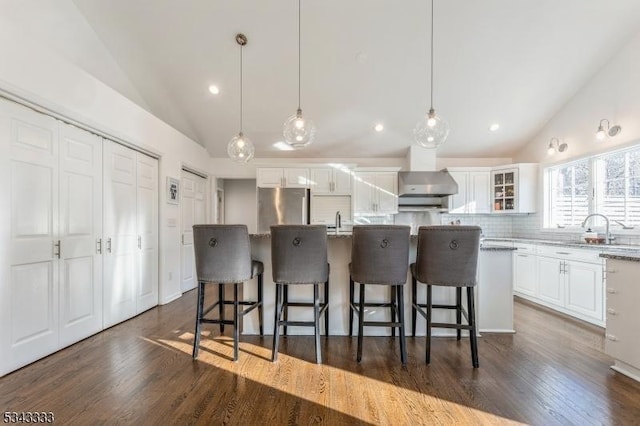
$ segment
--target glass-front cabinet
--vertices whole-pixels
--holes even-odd
[[[537,203],[537,187],[538,169],[537,164],[527,163],[519,163],[503,167],[499,167],[492,169],[491,176],[491,213],[532,213],[536,211]]]
[[[511,169],[493,172],[493,212],[512,212],[516,211],[516,197],[517,190],[516,186],[518,169]]]

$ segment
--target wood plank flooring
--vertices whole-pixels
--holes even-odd
[[[322,340],[324,365],[314,364],[313,337],[293,336],[283,339],[278,363],[270,363],[271,337],[242,336],[240,361],[231,362],[232,342],[229,336],[203,336],[199,360],[191,359],[196,294],[192,291],[173,303],[156,308],[0,379],[0,410],[5,411],[52,411],[58,424],[108,424],[288,424],[392,424],[397,425],[436,424],[499,424],[522,423],[538,425],[565,424],[640,424],[640,384],[609,369],[612,360],[603,353],[603,330],[570,320],[523,303],[516,303],[516,335],[485,334],[479,341],[480,369],[472,369],[468,340],[433,339],[431,366],[424,365],[424,338],[408,338],[408,368],[400,367],[398,342],[388,337],[365,337],[363,363],[355,363],[356,338],[332,337]]]

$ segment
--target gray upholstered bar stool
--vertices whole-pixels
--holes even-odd
[[[201,334],[201,324],[206,323],[219,324],[221,333],[224,332],[224,324],[233,324],[234,356],[234,361],[238,360],[239,326],[239,316],[243,316],[258,307],[260,335],[263,335],[263,275],[264,267],[262,262],[252,260],[249,236],[246,225],[193,225],[195,255],[198,284],[198,294],[197,313],[193,354],[193,358],[197,358]],[[256,275],[258,279],[258,292],[257,301],[238,301],[238,286]],[[218,301],[205,309],[204,305],[205,293],[205,286],[209,283],[218,284]],[[225,300],[224,293],[224,283],[233,283],[234,300]],[[233,320],[226,320],[224,311],[225,305],[233,305]],[[205,318],[217,305],[219,314],[218,319]],[[249,306],[241,312],[239,306]]]
[[[358,317],[358,338],[357,359],[359,363],[362,357],[363,326],[378,326],[400,328],[399,333],[401,361],[404,366],[407,361],[406,350],[403,289],[406,282],[409,260],[410,227],[393,225],[362,225],[353,227],[351,262],[349,266],[350,272],[350,336],[352,332],[352,325],[354,312]],[[392,296],[390,303],[365,303],[365,285],[381,285],[392,286]],[[391,309],[391,321],[364,321],[365,307],[387,307]],[[359,303],[354,302],[355,282],[360,283],[359,296]]]
[[[417,311],[426,319],[426,364],[430,363],[431,328],[455,328],[457,333],[457,340],[461,340],[461,330],[469,330],[472,361],[474,369],[479,367],[477,344],[474,293],[474,287],[477,283],[477,266],[481,228],[476,226],[428,226],[419,228],[416,263],[411,264],[413,305],[412,306],[412,333],[415,337]],[[452,287],[456,289],[456,305],[432,305],[432,286],[441,286]],[[432,309],[456,309],[456,323],[432,323]],[[426,304],[420,304],[417,300],[417,281],[427,285]],[[462,287],[467,288],[467,312],[462,306]],[[467,325],[461,323],[463,314],[467,321]]]
[[[276,285],[276,303],[274,329],[272,357],[272,361],[277,361],[279,341],[280,326],[314,326],[316,359],[317,364],[322,362],[320,343],[320,318],[323,313],[326,320],[328,305],[329,267],[327,259],[327,230],[325,225],[279,225],[271,227],[271,243],[273,280]],[[284,298],[285,289],[290,285],[304,285],[312,284],[314,293],[313,302],[290,302]],[[282,320],[283,312],[287,311],[289,307],[314,307],[314,321],[289,321],[287,317]],[[325,298],[321,303],[319,295],[319,284],[324,284]],[[328,335],[328,321],[325,325]]]

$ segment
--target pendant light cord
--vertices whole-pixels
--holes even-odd
[[[431,52],[430,56],[431,60],[430,86],[430,97],[431,109],[433,109],[433,81],[434,67],[433,63],[434,53],[433,54],[434,48],[434,0],[431,0]]]
[[[298,63],[298,110],[300,110],[301,100],[301,0],[298,0]]]
[[[243,131],[243,45],[240,45],[240,133],[244,132]]]

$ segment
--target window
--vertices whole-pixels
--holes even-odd
[[[544,227],[579,227],[589,213],[602,213],[612,221],[618,221],[630,226],[640,226],[640,147],[614,152],[548,168],[545,171],[545,208]],[[589,224],[593,226],[604,226],[604,220],[597,218]]]

